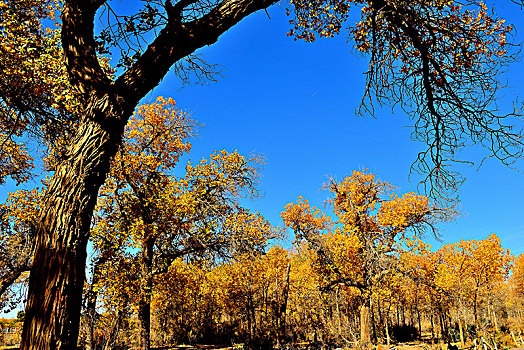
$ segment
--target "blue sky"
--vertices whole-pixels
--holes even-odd
[[[180,108],[191,112],[193,117],[204,125],[189,157],[195,161],[209,154],[215,149],[238,150],[246,155],[252,152],[264,154],[266,161],[259,186],[264,197],[252,202],[244,201],[246,206],[258,210],[276,225],[281,225],[279,214],[287,203],[294,201],[300,195],[310,200],[314,205],[322,207],[328,193],[318,190],[330,175],[340,179],[357,169],[368,169],[382,179],[398,187],[400,192],[417,191],[417,186],[422,177],[416,174],[410,175],[410,166],[424,146],[411,140],[411,122],[401,111],[393,114],[390,108],[377,109],[375,117],[358,117],[355,112],[363,93],[367,57],[361,55],[353,49],[346,32],[333,39],[325,39],[312,43],[296,42],[286,35],[289,25],[282,5],[275,5],[266,13],[261,11],[251,16],[222,36],[216,44],[198,51],[207,61],[224,66],[224,76],[217,82],[207,86],[191,85],[182,88],[174,76],[168,76],[143,102],[148,102],[160,95],[173,97]],[[521,213],[524,208],[524,174],[508,168],[495,160],[489,158],[481,168],[466,166],[458,168],[467,180],[460,190],[460,215],[455,222],[440,226],[443,242],[448,243],[463,239],[482,239],[495,232],[501,238],[503,245],[515,254],[524,253],[524,224]],[[501,107],[509,106],[520,91],[524,91],[522,62],[511,67],[507,76],[508,86],[499,102]],[[513,4],[500,1],[495,4],[498,13],[519,28],[524,21],[524,10]],[[472,147],[458,154],[467,159],[478,160],[489,154],[482,147]],[[428,241],[438,247],[441,243],[428,236]],[[517,41],[523,41],[522,35],[517,35]]]

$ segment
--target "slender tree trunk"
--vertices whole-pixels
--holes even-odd
[[[140,340],[139,343],[139,350],[150,350],[150,303],[143,299],[139,301],[138,309],[139,329]]]
[[[475,291],[473,304],[474,310],[474,314],[475,330],[475,334],[479,328],[478,315],[478,308],[477,304],[478,296],[478,289]]]
[[[342,336],[341,313],[340,306],[340,286],[337,286],[335,298],[336,298],[336,302],[337,322],[337,341],[341,341],[340,340]]]
[[[380,325],[382,325],[384,324],[382,312],[382,307],[380,302],[380,298],[377,298],[377,305],[379,321],[378,321]]]
[[[386,339],[388,350],[390,346],[390,342],[389,325],[389,317],[386,317],[385,323],[385,327]]]
[[[431,331],[432,341],[435,337],[435,334],[433,318],[433,312],[430,313],[430,319]]]
[[[140,340],[139,349],[142,350],[150,350],[151,307],[151,295],[153,286],[151,272],[152,274],[153,250],[153,241],[151,237],[148,237],[143,244],[142,248],[141,267],[142,278],[144,279],[145,283],[142,290],[143,296],[139,301],[138,312]]]
[[[370,297],[365,297],[361,306],[360,315],[360,347],[363,349],[367,349],[371,347],[371,336],[370,313]]]
[[[121,326],[124,319],[125,315],[124,309],[119,309],[117,312],[117,316],[115,324],[112,330],[111,331],[110,335],[104,348],[104,350],[110,350],[114,349],[115,345],[117,342]]]
[[[253,292],[252,288],[251,281],[249,281],[249,290],[247,298],[247,319],[248,327],[249,343],[252,344],[254,340],[255,332],[254,318],[253,303],[253,298],[252,296]]]
[[[91,350],[97,348],[94,339],[94,332],[96,321],[97,316],[96,309],[96,305],[98,297],[98,292],[95,286],[97,285],[100,278],[100,269],[106,262],[109,256],[105,255],[100,255],[94,262],[92,272],[92,279],[87,295],[86,311],[88,322],[88,334],[87,345],[86,350]],[[108,250],[104,249],[103,250],[104,253],[108,254]],[[108,242],[109,244],[113,244],[113,242]]]
[[[68,151],[67,158],[58,165],[42,204],[36,231],[37,236],[36,249],[30,275],[28,295],[21,345],[22,350],[37,350],[74,349],[78,338],[82,293],[85,277],[86,249],[91,219],[99,190],[109,170],[110,161],[116,153],[123,127],[118,128],[117,134],[110,134],[97,123],[85,120],[79,127]]]
[[[420,312],[418,308],[418,304],[416,308],[418,322],[419,336],[419,337],[417,338],[422,339],[422,334],[421,317]]]
[[[464,347],[465,342],[464,335],[464,331],[463,322],[460,316],[458,320],[459,326],[459,330],[461,346]]]
[[[492,314],[494,327],[496,332],[498,332],[500,330],[497,319],[494,306],[492,301],[490,301],[491,310]]]
[[[282,293],[282,301],[280,305],[279,312],[279,326],[278,343],[280,344],[281,341],[285,341],[286,337],[286,315],[288,298],[289,290],[289,283],[291,263],[289,262],[286,269],[285,273],[283,277],[283,283],[284,285]],[[338,308],[338,299],[337,301],[337,310]]]
[[[373,340],[376,344],[377,338],[376,326],[375,315],[375,311],[373,307],[373,303],[371,301],[370,304],[370,308],[371,322],[373,338]]]
[[[96,304],[98,293],[94,287],[98,281],[99,271],[101,260],[97,259],[94,264],[92,272],[92,279],[87,296],[87,301],[86,312],[87,316],[88,328],[87,343],[86,350],[94,350],[96,346],[94,340],[94,331],[96,319]]]
[[[447,340],[447,334],[444,319],[443,311],[440,307],[439,310],[439,314],[440,332],[440,337],[444,339],[445,337]]]

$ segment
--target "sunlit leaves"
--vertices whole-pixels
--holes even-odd
[[[299,238],[303,235],[317,235],[330,228],[331,226],[330,217],[321,212],[320,209],[310,206],[308,201],[299,196],[297,203],[290,203],[286,205],[285,210],[281,214],[285,225],[289,227],[297,234],[297,238]]]
[[[182,155],[189,152],[191,148],[188,138],[194,134],[195,123],[175,107],[174,100],[159,98],[156,102],[139,107],[126,128],[122,144],[112,164],[108,179],[101,189],[96,216],[91,235],[97,255],[95,259],[99,272],[94,281],[94,288],[109,308],[117,310],[151,303],[154,289],[164,295],[153,297],[154,305],[165,314],[172,314],[177,300],[167,301],[164,297],[171,296],[176,299],[178,294],[187,292],[184,286],[176,285],[179,290],[173,290],[165,284],[172,278],[192,280],[199,285],[205,281],[205,266],[214,262],[241,256],[253,257],[264,251],[269,239],[281,236],[281,230],[274,227],[258,213],[249,211],[239,205],[239,199],[246,196],[255,197],[257,193],[255,188],[262,159],[258,156],[243,156],[237,152],[217,151],[195,164],[191,162],[185,167],[185,175],[177,177],[172,174]],[[190,273],[202,273],[196,281],[183,270],[190,265],[179,264],[182,257],[195,262]],[[202,294],[193,290],[190,294],[196,297]],[[185,323],[175,323],[181,326]]]
[[[60,132],[58,123],[66,123],[77,107],[77,103],[71,91],[63,63],[62,52],[60,45],[59,25],[55,21],[55,17],[60,5],[54,1],[23,1],[17,0],[5,2],[0,15],[0,89],[0,120],[3,127],[10,125],[11,132],[16,133],[26,129],[32,133],[43,134],[53,138]]]
[[[511,279],[514,295],[524,303],[524,254],[520,254],[515,260],[515,265]]]
[[[475,293],[478,293],[481,288],[484,288],[506,279],[510,269],[513,258],[507,249],[502,248],[499,238],[494,233],[485,239],[480,241],[474,240],[462,241],[452,244],[444,245],[437,253],[442,262],[439,264],[437,277],[435,282],[437,286],[449,291],[453,291],[459,297],[473,299]]]
[[[18,184],[25,182],[31,177],[31,170],[34,168],[33,159],[29,154],[24,145],[15,141],[11,136],[0,132],[0,186],[5,182],[6,177],[10,177],[12,179]]]
[[[16,307],[22,298],[23,292],[16,296],[13,293],[15,285],[25,282],[28,276],[27,272],[30,268],[35,246],[35,234],[34,229],[36,222],[37,214],[44,191],[37,188],[30,191],[26,190],[20,190],[9,194],[8,198],[4,204],[0,205],[0,303],[10,302],[12,307]]]
[[[126,127],[125,136],[119,153],[113,162],[112,173],[116,178],[129,176],[136,181],[146,180],[149,173],[160,172],[168,173],[175,167],[180,157],[191,149],[191,145],[186,139],[194,134],[195,123],[182,112],[176,108],[174,100],[159,97],[156,102],[139,106],[135,114]]]
[[[431,205],[427,197],[409,193],[400,197],[390,194],[393,186],[379,180],[371,173],[356,171],[351,175],[339,182],[332,180],[326,186],[334,196],[328,200],[333,206],[338,220],[333,223],[334,230],[330,231],[330,223],[326,215],[314,208],[310,208],[309,203],[301,198],[294,204],[289,204],[281,215],[286,225],[294,230],[298,239],[304,239],[318,255],[318,265],[327,277],[329,286],[341,284],[357,287],[362,291],[369,292],[386,274],[391,273],[395,262],[394,253],[398,251],[407,238],[419,235],[424,229],[433,228],[433,224],[439,221],[451,218],[453,214],[452,210]]]

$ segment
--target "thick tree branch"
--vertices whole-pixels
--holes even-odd
[[[62,27],[61,34],[66,66],[72,86],[81,93],[86,94],[99,91],[101,86],[109,86],[110,80],[101,68],[96,55],[96,46],[94,38],[94,27],[95,13],[106,0],[93,0],[89,1],[75,0],[69,0],[64,2],[61,19],[62,19]]]
[[[325,292],[327,291],[331,291],[335,286],[342,285],[349,287],[354,287],[362,291],[366,290],[369,287],[363,283],[347,278],[340,278],[335,280],[331,281],[326,285],[321,287],[320,290]]]
[[[268,7],[276,2],[276,0],[224,0],[206,15],[193,21],[186,23],[176,20],[176,16],[170,18],[169,22],[134,65],[115,81],[117,90],[130,99],[127,103],[137,103],[142,97],[159,83],[175,62],[191,54],[200,48],[215,43],[219,36],[235,25],[248,15],[258,10]]]
[[[22,273],[30,270],[30,268],[29,264],[24,263],[24,264],[19,265],[11,269],[5,274],[0,278],[0,296],[4,294],[9,287],[15,283],[18,278],[22,275]]]

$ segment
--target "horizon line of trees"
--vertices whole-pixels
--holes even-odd
[[[157,347],[185,344],[213,344],[229,345],[242,343],[252,348],[265,348],[292,343],[329,344],[335,346],[361,346],[362,308],[366,302],[361,291],[355,287],[342,284],[326,288],[330,282],[316,252],[303,243],[288,249],[273,244],[266,252],[254,254],[244,253],[229,261],[181,258],[175,260],[164,273],[155,277],[151,297],[150,345]],[[436,250],[420,240],[411,241],[398,257],[396,271],[389,274],[372,288],[369,304],[370,341],[374,344],[391,344],[413,341],[461,343],[463,347],[482,337],[500,345],[522,346],[524,333],[524,253],[515,258],[502,246],[498,237],[493,234],[482,240],[464,240],[444,245]],[[140,344],[140,305],[135,291],[117,294],[116,289],[125,289],[120,283],[130,272],[116,269],[112,275],[97,281],[99,296],[95,314],[85,305],[82,313],[79,345],[88,350],[138,348]],[[85,291],[91,290],[92,284],[86,284]],[[355,247],[346,246],[346,253]]]

